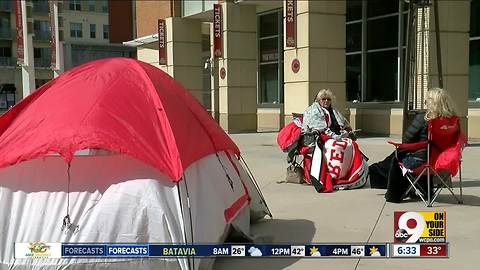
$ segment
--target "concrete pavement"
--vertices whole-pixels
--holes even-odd
[[[240,148],[243,156],[254,174],[274,217],[252,226],[252,232],[274,243],[345,242],[349,243],[382,242],[393,242],[393,212],[402,210],[421,211],[447,211],[447,240],[450,244],[450,259],[362,259],[266,258],[245,259],[235,258],[224,258],[216,259],[214,270],[233,269],[388,269],[470,269],[477,268],[480,262],[480,144],[465,148],[463,155],[464,205],[458,205],[447,191],[443,191],[432,208],[428,208],[420,201],[411,201],[398,204],[386,203],[383,197],[384,190],[365,188],[347,191],[339,191],[328,194],[317,194],[312,186],[276,182],[286,179],[286,157],[276,144],[276,133],[259,133],[230,135]],[[377,137],[359,139],[359,144],[362,150],[370,159],[370,163],[380,161],[394,150],[386,141],[392,138]]]

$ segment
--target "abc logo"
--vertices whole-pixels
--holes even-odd
[[[394,236],[397,241],[400,242],[405,243],[410,236],[405,229],[398,229],[395,234]]]

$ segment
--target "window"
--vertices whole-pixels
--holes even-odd
[[[392,31],[392,29],[398,29],[398,25],[399,15],[384,17],[367,21],[367,33],[366,78],[365,101],[393,101],[397,100],[398,90],[398,42],[398,31]]]
[[[34,58],[40,58],[42,54],[41,48],[34,48]]]
[[[96,38],[96,25],[94,24],[90,24],[90,38]]]
[[[10,17],[0,17],[0,29],[9,29],[11,28],[10,21]]]
[[[103,37],[104,39],[108,39],[109,37],[109,25],[103,25]]]
[[[260,74],[260,83],[259,87],[261,92],[260,93],[260,103],[272,103],[274,104],[279,102],[278,87],[278,64],[266,64],[264,65],[260,65],[259,76]]]
[[[0,38],[11,38],[12,36],[12,32],[10,24],[10,17],[0,17]]]
[[[398,81],[397,58],[397,50],[389,50],[385,51],[381,51],[367,54],[367,63],[366,94],[365,101],[393,101],[397,99],[397,85]]]
[[[50,48],[44,48],[38,47],[40,48],[34,48],[34,58],[49,58],[50,56]]]
[[[395,0],[387,0],[389,1],[381,0],[368,0],[366,1],[367,5],[367,14],[368,18],[380,16],[385,16],[383,15],[389,14],[398,13],[399,5],[399,1]]]
[[[0,109],[8,109],[15,105],[16,95],[15,96],[16,89],[15,85],[11,83],[7,83],[3,84],[0,84]]]
[[[36,12],[44,13],[48,12],[49,8],[48,4],[48,0],[32,0],[33,4],[33,11]]]
[[[347,12],[346,35],[346,95],[347,100],[357,102],[362,100],[362,57],[362,1],[347,1]]]
[[[113,48],[113,47],[108,48],[99,46],[77,45],[72,44],[72,49],[71,53],[72,61],[72,65],[75,66],[91,61],[103,58],[110,57],[132,57],[130,50],[125,50],[125,48],[117,47]]]
[[[346,84],[347,100],[356,102],[362,100],[361,91],[362,86],[361,73],[361,52],[356,54],[346,55]]]
[[[361,45],[362,39],[362,22],[359,22],[355,23],[347,24],[346,29],[346,51],[349,52],[360,52],[362,44]]]
[[[398,29],[398,16],[393,17],[389,17],[367,21],[367,50],[372,50],[377,49],[398,47],[398,31],[395,30]]]
[[[399,5],[404,0],[389,0],[391,1],[377,0],[360,1],[356,0],[347,0],[346,29],[346,92],[348,101],[374,102],[399,101],[399,79],[401,76],[399,68],[399,51],[403,46],[399,44],[399,40],[398,35],[399,31],[405,32],[406,23],[399,25],[400,17],[405,15],[399,12]]]
[[[346,21],[350,21],[361,20],[362,18],[362,1],[360,0],[358,1],[347,1],[347,14]]]
[[[90,0],[88,2],[88,8],[89,12],[95,12],[95,2],[96,1]]]
[[[45,84],[51,80],[47,79],[35,79],[35,85],[37,89]]]
[[[258,28],[259,36],[259,44],[258,91],[258,102],[264,104],[274,104],[283,103],[283,33],[282,12],[276,11],[260,15],[258,19],[259,29]]]
[[[50,67],[51,63],[51,53],[50,48],[34,48],[34,63],[35,67]]]
[[[189,16],[204,12],[204,11],[208,11],[213,9],[213,5],[219,2],[217,1],[219,0],[180,0],[181,2],[182,12],[182,16]]]
[[[183,0],[182,5],[183,12],[183,16],[187,16],[192,15],[199,13],[201,13],[203,10],[203,1],[199,0],[192,1],[190,0]]]
[[[102,4],[101,8],[103,13],[108,13],[108,1],[104,0],[103,0],[101,4]]]
[[[471,4],[470,25],[470,44],[469,67],[469,100],[472,101],[480,102],[480,0],[472,0]]]
[[[49,23],[50,22],[46,21],[35,20],[34,23],[34,30],[39,31],[47,31],[51,28],[49,28]]]
[[[82,23],[70,23],[70,35],[71,37],[82,38],[83,34],[82,33]]]
[[[48,21],[45,21],[35,20],[33,25],[34,31],[34,39],[37,40],[49,40],[50,38],[50,25]]]
[[[10,47],[0,47],[0,66],[10,66],[14,65],[14,62],[12,58],[12,48]]]
[[[81,5],[80,0],[70,0],[69,3],[69,9],[71,10],[75,10],[80,11],[81,9]]]
[[[11,57],[12,55],[12,48],[10,47],[0,47],[0,57]]]

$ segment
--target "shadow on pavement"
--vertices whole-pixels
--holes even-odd
[[[462,184],[463,188],[470,187],[480,187],[480,181],[477,179],[470,179],[462,178]],[[457,178],[454,178],[453,181],[453,187],[458,188],[459,186],[459,182]]]
[[[259,244],[278,244],[287,243],[292,244],[293,240],[296,243],[311,243],[316,230],[313,222],[308,220],[300,219],[295,220],[269,219],[256,224],[252,229],[253,234],[258,237],[256,243]],[[212,269],[217,270],[226,269],[230,270],[239,269],[263,269],[267,270],[282,269],[294,263],[300,259],[298,258],[290,258],[217,258]]]
[[[464,193],[463,198],[463,205],[474,206],[480,206],[480,197],[472,195],[465,195]],[[449,193],[444,193],[446,194],[439,194],[436,200],[438,202],[450,204],[458,204],[454,197]],[[441,191],[444,192],[449,192],[447,191]]]

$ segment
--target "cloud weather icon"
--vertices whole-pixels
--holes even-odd
[[[248,251],[251,257],[252,256],[262,256],[262,251],[261,253],[260,249],[257,248],[253,246],[251,247],[250,247]]]

